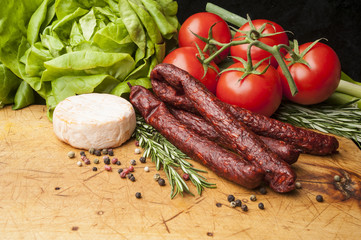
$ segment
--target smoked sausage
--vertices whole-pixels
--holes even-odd
[[[183,124],[178,121],[168,110],[165,104],[161,101],[148,90],[141,86],[131,86],[130,101],[143,117],[147,123],[153,126],[157,130],[169,141],[179,149],[194,160],[199,162],[209,168],[218,175],[233,182],[250,189],[258,187],[264,179],[264,174],[263,170],[249,163],[240,156],[225,149],[213,142],[197,134],[189,129]]]

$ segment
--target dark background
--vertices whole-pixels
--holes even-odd
[[[293,37],[297,39],[300,44],[307,42],[311,42],[320,38],[325,38],[329,40],[325,43],[331,46],[336,52],[340,59],[343,71],[355,80],[361,82],[361,2],[360,0],[306,0],[302,1],[296,0],[281,1],[263,0],[249,0],[227,1],[211,0],[207,1],[203,0],[178,0],[178,18],[181,24],[186,18],[195,13],[205,11],[206,3],[211,2],[243,17],[249,14],[252,20],[261,18],[271,20],[278,23],[286,30],[293,32]]]

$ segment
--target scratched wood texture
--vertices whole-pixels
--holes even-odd
[[[259,194],[258,190],[248,190],[220,178],[211,172],[205,174],[208,180],[217,184],[217,189],[208,189],[200,196],[185,195],[170,199],[170,188],[168,184],[162,187],[153,181],[153,175],[157,172],[153,163],[148,160],[145,164],[138,163],[135,168],[136,182],[120,178],[116,171],[120,167],[115,167],[113,172],[103,171],[104,164],[100,162],[98,172],[91,171],[95,164],[79,167],[75,163],[80,159],[78,149],[76,159],[68,159],[67,152],[74,149],[58,140],[53,133],[51,124],[46,117],[46,110],[44,106],[32,106],[22,110],[14,111],[9,107],[0,110],[0,221],[1,239],[238,239],[361,239],[361,189],[361,151],[350,141],[340,137],[340,153],[327,157],[319,157],[302,155],[294,167],[303,188],[289,194],[276,194],[269,189],[266,195]],[[134,152],[134,141],[130,141],[115,150],[115,155],[122,163],[121,167],[129,166],[129,160],[140,158]],[[250,211],[244,212],[239,208],[230,208],[227,199],[227,194],[233,194],[248,205]],[[342,176],[342,182],[336,185],[333,179],[335,174]],[[316,194],[323,194],[324,202],[320,203],[315,200]],[[248,200],[251,194],[256,194],[258,201],[252,202]],[[263,202],[265,206],[264,211],[257,208],[258,202]],[[137,191],[143,194],[143,199],[134,198]],[[144,166],[150,166],[150,172],[143,172]],[[197,163],[191,162],[197,167],[205,169]],[[195,189],[190,185],[192,191],[196,193]],[[221,208],[215,203],[222,203]]]

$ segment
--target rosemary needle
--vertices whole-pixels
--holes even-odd
[[[324,103],[305,107],[294,103],[284,102],[280,106],[273,117],[281,121],[287,122],[291,124],[320,131],[325,133],[329,133],[350,139],[352,139],[361,149],[361,109],[351,104],[338,106],[330,105]]]
[[[150,125],[145,122],[144,118],[137,114],[137,124],[134,135],[139,144],[144,150],[143,157],[150,157],[155,164],[157,170],[163,169],[171,187],[171,198],[174,198],[178,193],[182,195],[185,192],[193,195],[188,186],[177,170],[178,169],[189,175],[189,178],[196,188],[199,196],[205,188],[216,188],[215,184],[207,182],[206,178],[199,173],[202,172],[206,172],[202,170],[194,168],[186,159],[190,158],[172,144],[163,136]]]

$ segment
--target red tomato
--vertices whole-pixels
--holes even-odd
[[[289,65],[289,70],[294,80],[298,90],[298,93],[294,96],[292,96],[287,80],[282,73],[282,69],[278,66],[278,72],[280,73],[284,96],[294,102],[305,105],[316,104],[326,100],[336,89],[339,83],[341,74],[341,65],[338,56],[332,48],[325,44],[318,42],[307,52],[303,58],[309,65],[309,67],[301,63],[296,63],[290,66]],[[303,44],[299,48],[301,54],[312,42]],[[287,53],[286,58],[291,57]],[[289,62],[285,61],[287,65]]]
[[[261,75],[251,74],[240,80],[244,72],[235,70],[227,71],[221,74],[217,84],[216,95],[221,101],[247,109],[266,116],[271,116],[277,109],[281,103],[282,95],[282,87],[277,70],[270,65],[265,73]],[[257,71],[262,72],[269,64],[263,63],[257,68]],[[228,67],[230,68],[243,68],[243,64],[239,62]]]
[[[206,75],[204,77],[204,69],[201,63],[197,58],[197,55],[199,58],[199,51],[194,47],[181,47],[183,48],[178,48],[169,53],[162,62],[172,64],[186,71],[205,85],[207,89],[214,93],[216,88],[217,82],[217,77],[219,70],[218,66],[213,62],[211,62],[211,66],[212,66],[218,71],[208,68]],[[207,55],[204,56],[207,57]]]
[[[273,36],[263,37],[259,38],[258,40],[270,46],[281,44],[289,45],[288,37],[284,30],[281,26],[274,22],[268,20],[262,19],[252,20],[253,24],[258,31],[263,24],[267,23],[265,28],[262,32],[262,34],[269,34],[278,32],[282,32]],[[239,57],[247,61],[247,53],[249,44],[244,44],[240,45],[230,46],[230,52],[232,56]],[[271,53],[252,45],[251,54],[252,61],[259,61],[263,59],[271,56]],[[247,23],[240,27],[234,37],[234,40],[244,40],[245,34],[239,31],[247,31],[251,30],[249,23]],[[271,59],[271,65],[277,69],[278,63],[273,56]],[[284,49],[280,49],[282,53],[286,54],[286,51]]]
[[[186,47],[190,46],[195,47],[195,42],[203,50],[206,44],[206,43],[193,34],[194,33],[204,38],[208,38],[209,30],[213,24],[214,26],[212,29],[212,35],[215,40],[221,43],[229,43],[231,39],[231,33],[228,25],[222,18],[215,14],[207,12],[200,12],[202,13],[197,13],[187,18],[180,28],[178,38],[180,47]],[[229,52],[229,48],[228,48],[220,54],[215,60],[217,64],[227,56]],[[213,52],[208,52],[209,55]],[[217,49],[221,48],[217,46]]]

